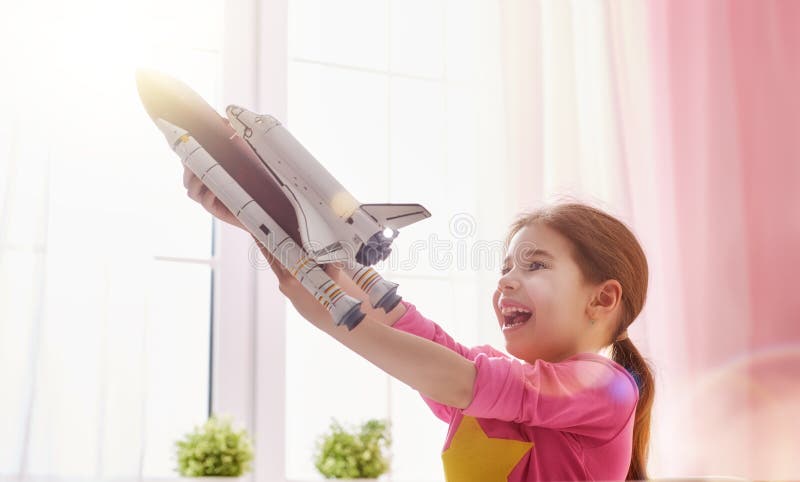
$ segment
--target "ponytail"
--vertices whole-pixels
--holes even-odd
[[[650,430],[650,417],[655,391],[654,380],[651,369],[631,340],[627,338],[620,341],[615,341],[612,345],[611,358],[626,369],[633,377],[639,389],[639,398],[636,409],[633,433],[633,448],[631,460],[626,480],[648,480],[646,462],[648,457]]]

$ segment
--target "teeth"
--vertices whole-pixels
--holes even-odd
[[[531,313],[531,311],[526,309],[513,306],[509,307],[505,307],[500,310],[503,315],[507,315],[512,314],[517,312],[524,313]]]
[[[522,324],[525,322],[507,322],[503,325],[503,329],[511,328]]]
[[[518,314],[525,314],[532,315],[531,311],[527,309],[515,306],[507,306],[502,308],[501,309],[501,314],[505,317],[503,328],[505,330],[523,324],[528,320],[515,322],[514,319]]]

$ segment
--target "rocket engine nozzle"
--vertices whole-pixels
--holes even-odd
[[[371,266],[375,264],[379,261],[385,260],[391,252],[391,244],[394,238],[387,238],[381,231],[371,236],[360,248],[356,254],[356,261],[361,264],[367,266]]]

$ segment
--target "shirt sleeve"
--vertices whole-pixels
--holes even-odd
[[[407,311],[391,327],[435,342],[452,350],[469,360],[473,360],[481,353],[495,357],[507,356],[488,345],[483,345],[470,348],[457,342],[436,323],[422,315],[412,303],[402,300]],[[449,423],[457,409],[435,401],[420,393],[423,399],[437,417],[444,421]]]
[[[622,429],[636,407],[639,395],[635,380],[623,369],[601,355],[581,354],[561,362],[552,363],[537,359],[533,364],[509,358],[495,357],[480,352],[475,358],[476,372],[472,402],[463,411],[464,415],[502,420],[560,430],[603,441],[610,440]]]

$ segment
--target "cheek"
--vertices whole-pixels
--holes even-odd
[[[526,296],[532,303],[536,310],[537,314],[540,313],[544,314],[550,312],[554,301],[555,291],[551,282],[543,277],[531,277],[523,281],[522,286]]]
[[[542,276],[529,278],[523,285],[527,296],[535,306],[537,316],[537,320],[541,322],[541,328],[549,330],[556,330],[575,317],[577,305],[568,287],[563,285],[557,277],[553,276],[547,277]]]

